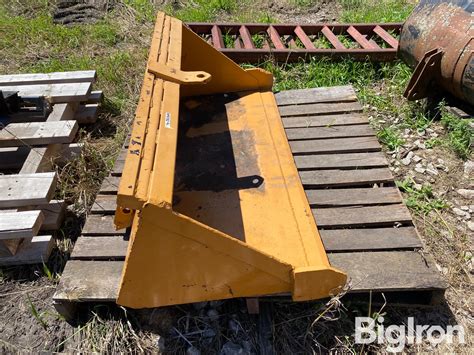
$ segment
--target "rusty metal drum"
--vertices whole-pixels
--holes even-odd
[[[435,90],[447,91],[470,104],[474,104],[474,23],[472,15],[474,4],[474,0],[421,0],[403,27],[400,40],[400,54],[403,60],[411,66],[416,67],[415,72],[405,94],[408,99],[414,100],[433,95]]]

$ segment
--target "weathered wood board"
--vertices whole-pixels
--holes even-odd
[[[51,172],[47,173],[18,175],[0,175],[0,208],[7,208],[28,206],[32,205],[47,204],[51,199],[54,193],[57,181],[55,172]]]

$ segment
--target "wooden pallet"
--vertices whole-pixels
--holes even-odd
[[[419,295],[420,291],[432,295],[442,293],[446,287],[429,256],[422,253],[422,244],[409,212],[405,206],[388,167],[388,163],[351,86],[338,87],[286,91],[275,94],[283,122],[306,193],[332,265],[346,271],[351,279],[351,292],[358,293],[372,291],[390,293],[411,293]],[[76,302],[114,302],[117,297],[121,274],[128,243],[128,234],[126,230],[115,230],[113,220],[116,204],[116,193],[124,163],[124,149],[109,177],[105,179],[69,261],[66,266],[54,298],[60,312],[67,314]]]
[[[80,124],[93,123],[97,118],[97,112],[102,93],[98,91],[92,92],[92,86],[96,78],[96,71],[79,71],[42,74],[0,75],[0,91],[16,91],[20,97],[43,96],[51,106],[46,117],[22,112],[9,115],[8,121],[0,126],[0,266],[18,265],[39,263],[47,261],[54,245],[53,233],[60,228],[66,205],[64,201],[52,200],[56,189],[56,177],[53,164],[66,161],[80,154],[81,146],[74,142]]]

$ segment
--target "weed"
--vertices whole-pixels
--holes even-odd
[[[466,160],[472,155],[472,147],[474,139],[474,130],[471,125],[474,120],[472,119],[462,119],[448,112],[443,107],[441,121],[448,133],[447,140],[448,145],[461,159]]]
[[[236,4],[234,0],[215,0],[211,1],[211,6],[218,9],[225,11],[230,13],[231,12],[236,9]]]
[[[440,138],[434,137],[435,138],[431,138],[425,141],[424,143],[427,148],[430,149],[434,148],[434,147],[442,145],[442,140]]]
[[[400,136],[400,133],[395,127],[391,126],[392,127],[387,127],[383,128],[377,132],[377,136],[381,143],[387,146],[387,147],[390,151],[394,151],[405,144],[405,140]]]
[[[317,48],[325,49],[329,49],[333,48],[333,47],[329,41],[325,36],[320,33],[319,33],[313,43],[314,43]]]
[[[227,48],[233,48],[234,46],[235,37],[230,34],[230,32],[226,32],[223,36],[224,46]]]
[[[262,23],[275,23],[276,21],[277,20],[273,17],[267,12],[266,12],[262,14],[257,18],[257,22]]]
[[[258,48],[263,48],[263,47],[265,43],[266,39],[265,35],[259,34],[256,34],[252,35],[252,42],[253,42],[255,47]]]
[[[44,319],[44,314],[43,312],[39,312],[36,307],[31,300],[30,296],[27,293],[27,298],[29,306],[30,306],[30,310],[33,316],[44,329],[46,330],[48,326],[47,325],[46,321]]]
[[[48,280],[53,281],[56,277],[51,271],[45,263],[43,261],[42,265],[43,271],[46,276],[47,276]]]
[[[434,196],[431,185],[427,184],[419,185],[414,182],[412,178],[408,178],[402,181],[395,181],[400,190],[404,192],[409,196],[405,200],[405,204],[411,209],[421,214],[426,215],[434,210],[439,210],[447,207],[447,203],[443,200]]]

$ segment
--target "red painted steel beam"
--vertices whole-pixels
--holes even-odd
[[[394,60],[397,55],[398,41],[397,37],[401,31],[402,23],[395,23],[379,24],[375,23],[363,24],[316,24],[312,25],[302,24],[266,24],[198,23],[187,23],[189,28],[202,37],[212,38],[212,42],[217,49],[235,61],[241,63],[257,63],[264,60],[271,59],[282,62],[292,62],[313,57],[330,57],[336,59],[346,57],[356,60],[389,61]],[[338,35],[350,36],[361,48],[348,48],[339,40]],[[318,48],[316,38],[324,35],[334,48]],[[234,48],[225,48],[222,36],[222,32],[234,37]],[[252,38],[256,34],[266,36],[264,41],[263,48],[256,48]],[[299,48],[296,44],[296,39],[300,40],[305,48]],[[378,43],[387,43],[389,48],[382,48]]]

